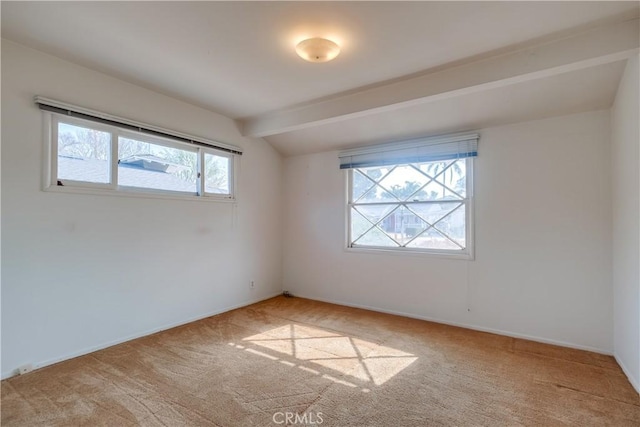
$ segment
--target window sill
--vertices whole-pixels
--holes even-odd
[[[463,252],[465,253],[448,253],[439,251],[419,250],[375,248],[351,247],[345,247],[344,251],[348,253],[365,253],[377,255],[405,256],[422,257],[429,257],[447,259],[463,260],[472,261],[475,259],[473,253]]]
[[[116,190],[111,189],[93,188],[69,185],[63,186],[54,185],[42,188],[44,192],[93,195],[139,198],[174,200],[197,202],[237,203],[237,199],[232,197],[198,196],[190,194],[177,194],[160,190],[156,191],[143,189],[127,188],[120,188]]]

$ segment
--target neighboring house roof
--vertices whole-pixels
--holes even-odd
[[[159,157],[149,154],[137,154],[119,160],[119,165],[127,165],[144,169],[171,173],[180,170],[188,169],[187,167],[173,163]]]
[[[126,186],[146,188],[195,193],[196,189],[195,183],[183,180],[169,173],[158,170],[145,169],[143,161],[137,162],[118,165],[118,177],[119,185]],[[94,182],[104,182],[106,175],[107,162],[93,159],[86,159],[58,156],[58,165],[59,175],[62,181],[66,179],[72,180]],[[154,163],[158,163],[156,158]]]

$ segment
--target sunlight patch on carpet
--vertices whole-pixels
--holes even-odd
[[[246,347],[246,351],[275,360],[279,360],[289,366],[296,366],[308,372],[320,375],[335,382],[354,387],[353,383],[334,377],[335,373],[349,376],[365,383],[370,383],[379,386],[388,381],[418,359],[413,354],[364,340],[313,327],[290,324],[244,338],[242,343],[246,346],[252,345],[259,347],[262,351]],[[245,348],[241,345],[229,343],[240,349]],[[313,368],[303,364],[312,364]]]

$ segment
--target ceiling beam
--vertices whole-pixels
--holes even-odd
[[[501,54],[450,67],[440,68],[435,71],[371,87],[296,107],[268,113],[254,117],[238,120],[238,125],[245,136],[263,137],[347,119],[401,108],[547,77],[626,59],[638,53],[640,29],[638,18],[601,27],[590,31]]]

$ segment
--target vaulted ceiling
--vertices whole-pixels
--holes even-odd
[[[244,135],[263,137],[286,156],[493,125],[610,107],[626,58],[638,52],[638,2],[601,2],[2,2],[2,37],[12,40],[219,113],[236,120]],[[294,52],[296,42],[311,36],[331,37],[343,48],[337,60],[322,64],[303,62]]]

